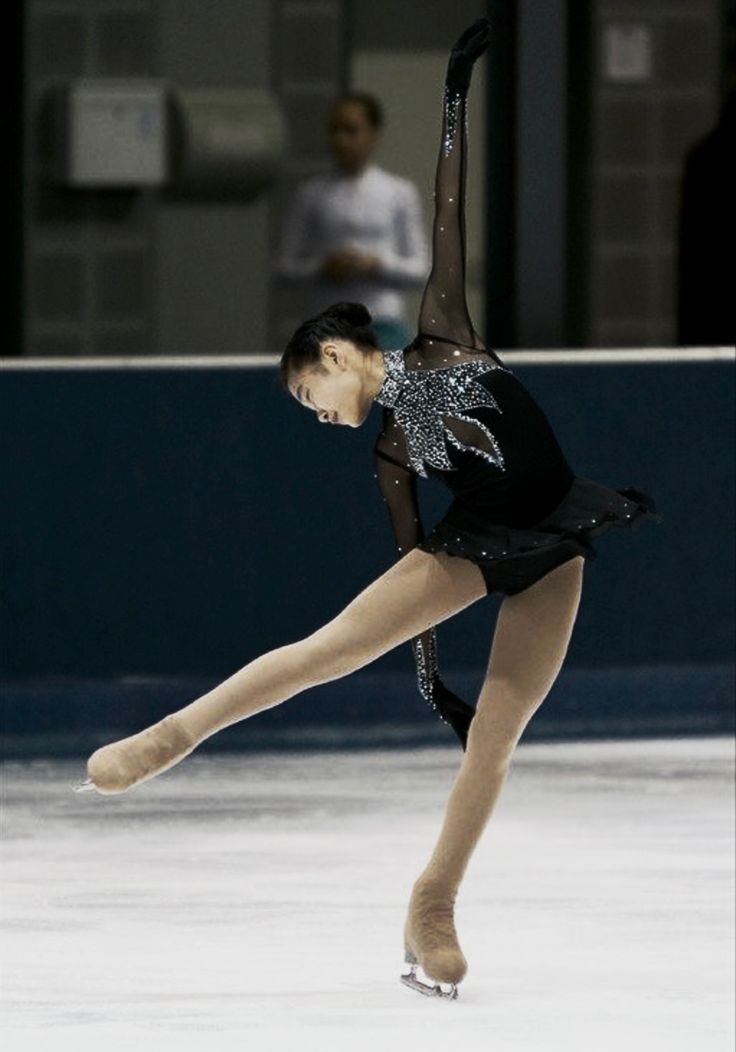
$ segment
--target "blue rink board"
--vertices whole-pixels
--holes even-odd
[[[732,665],[660,666],[625,668],[563,668],[550,693],[524,731],[522,742],[734,734],[734,679]],[[460,745],[453,732],[419,696],[413,673],[382,673],[361,670],[341,680],[315,687],[269,710],[227,728],[200,744],[198,751],[297,750],[359,748]],[[168,677],[131,679],[121,680],[74,680],[18,681],[2,684],[0,759],[22,759],[49,755],[85,758],[94,748],[138,731],[211,689],[217,681]],[[476,703],[483,674],[449,672],[448,685],[472,705]]]
[[[389,518],[374,477],[371,450],[381,419],[378,405],[361,429],[324,427],[280,388],[274,367],[176,369],[8,370],[0,375],[3,513],[0,523],[3,587],[0,669],[8,705],[36,680],[97,680],[114,684],[90,717],[100,728],[128,694],[114,686],[124,677],[216,683],[263,652],[304,637],[329,620],[395,560]],[[652,494],[664,523],[642,523],[638,531],[611,530],[596,542],[600,556],[586,566],[584,593],[565,669],[688,667],[728,670],[734,657],[734,368],[730,362],[513,365],[513,369],[543,406],[576,473],[618,488],[637,486]],[[483,677],[499,596],[475,604],[438,627],[440,667],[447,676]],[[427,531],[443,512],[450,496],[440,483],[419,481],[422,516]],[[374,662],[370,671],[384,677],[411,673],[414,663],[407,643]],[[39,710],[26,694],[19,731],[34,729]]]

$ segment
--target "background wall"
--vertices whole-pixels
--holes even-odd
[[[678,228],[683,167],[688,150],[715,126],[721,104],[725,62],[724,47],[727,4],[715,0],[595,0],[590,4],[571,4],[570,107],[571,218],[569,327],[568,342],[590,346],[661,346],[676,343],[676,298],[678,275]],[[639,34],[640,44],[617,58],[609,54],[610,33]]]
[[[155,213],[156,272],[154,278],[156,327],[155,352],[176,354],[263,351],[266,340],[268,317],[268,232],[271,205],[267,193],[252,201],[175,201],[162,192]],[[181,88],[208,87],[270,88],[274,6],[269,0],[218,0],[215,5],[194,0],[161,0],[159,10],[160,75]]]
[[[247,0],[215,0],[207,5],[190,0],[32,0],[22,5],[24,27],[10,38],[19,60],[24,132],[14,191],[22,228],[13,242],[22,278],[22,332],[4,353],[49,356],[277,352],[303,317],[302,296],[274,285],[269,271],[285,203],[298,181],[333,166],[326,135],[327,104],[345,87],[370,89],[385,103],[387,125],[378,163],[415,181],[423,196],[428,232],[432,216],[431,186],[439,139],[441,86],[449,45],[477,15],[488,12],[496,28],[493,57],[478,67],[472,90],[468,196],[469,302],[476,324],[498,346],[657,346],[675,342],[677,231],[681,174],[687,151],[714,126],[722,100],[727,15],[733,0],[547,0],[458,0],[454,4],[380,0]],[[157,77],[174,86],[256,88],[270,92],[281,108],[287,130],[287,151],[273,183],[254,200],[177,200],[169,190],[72,192],[51,184],[50,100],[54,89],[77,77]],[[606,43],[610,29],[644,33],[648,68],[639,79],[612,76]],[[416,318],[419,292],[407,296],[408,318]]]
[[[188,0],[125,0],[112,6],[104,0],[33,0],[27,6],[25,33],[25,118],[27,131],[24,154],[25,353],[33,355],[139,355],[148,353],[243,352],[246,347],[263,349],[267,325],[269,200],[265,195],[255,202],[177,201],[164,190],[73,190],[53,185],[50,176],[53,158],[50,135],[52,92],[73,77],[161,77],[177,86],[269,87],[273,4],[266,0],[218,0],[215,5]]]

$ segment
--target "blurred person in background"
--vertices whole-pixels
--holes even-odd
[[[405,321],[404,289],[424,286],[429,272],[429,250],[419,192],[410,180],[388,172],[370,159],[380,140],[383,118],[382,106],[372,94],[352,91],[335,99],[329,109],[328,128],[329,143],[336,162],[334,171],[309,178],[298,186],[286,212],[275,269],[277,279],[301,282],[308,286],[310,311],[316,314],[338,299],[364,303],[372,314],[374,331],[382,348],[391,349],[407,346],[413,335]]]

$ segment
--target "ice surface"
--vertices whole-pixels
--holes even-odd
[[[429,999],[403,986],[403,923],[411,886],[430,854],[461,753],[455,746],[381,752],[191,756],[157,779],[116,798],[70,791],[84,775],[84,760],[3,764],[2,937],[3,1048],[16,1052],[136,1048],[144,1052],[319,1050],[558,1052],[733,1052],[734,1007],[733,741],[726,737],[519,745],[502,794],[458,896],[455,923],[470,967],[456,1002]]]

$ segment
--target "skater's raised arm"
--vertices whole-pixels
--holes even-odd
[[[442,133],[436,170],[434,195],[435,205],[432,242],[432,270],[423,295],[419,317],[418,332],[428,336],[447,337],[452,341],[483,349],[483,342],[473,328],[465,298],[465,192],[467,161],[467,97],[473,64],[487,48],[490,22],[482,17],[466,29],[452,49],[448,63],[443,95],[442,116]]]

